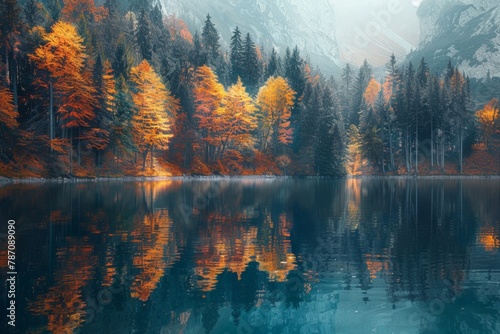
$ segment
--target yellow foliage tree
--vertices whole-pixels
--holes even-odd
[[[378,97],[382,86],[381,85],[375,78],[371,78],[371,79],[365,91],[363,96],[365,101],[368,106],[373,106],[377,100]]]
[[[147,61],[143,60],[140,64],[132,69],[131,74],[131,79],[136,87],[136,92],[132,97],[137,110],[132,119],[133,139],[135,144],[143,158],[143,170],[145,170],[146,160],[150,151],[151,165],[153,169],[153,155],[155,149],[166,149],[171,135],[171,129],[172,121],[176,114],[179,108],[179,103],[170,93],[163,83],[158,75]]]
[[[225,151],[231,144],[237,148],[251,145],[253,141],[252,132],[257,126],[257,121],[255,113],[256,107],[252,99],[244,87],[239,77],[237,83],[230,87],[227,92],[222,101],[222,106],[218,111],[220,116],[218,119],[221,136],[220,158],[222,159]]]
[[[483,139],[484,144],[488,147],[491,136],[495,131],[498,126],[499,119],[500,115],[500,105],[498,99],[492,99],[489,103],[485,105],[485,107],[477,112],[477,116],[481,127]]]
[[[271,77],[259,91],[257,98],[257,104],[260,109],[260,118],[262,134],[261,137],[261,147],[263,151],[267,150],[271,143],[273,152],[275,155],[277,148],[280,143],[284,145],[291,143],[293,131],[290,127],[291,110],[294,104],[294,99],[295,93],[284,78],[280,77]]]
[[[220,113],[218,112],[221,107],[223,99],[226,93],[222,84],[218,83],[218,78],[208,66],[204,65],[197,70],[195,78],[195,86],[193,92],[196,105],[196,112],[194,117],[197,119],[199,129],[201,133],[205,148],[205,161],[208,163],[214,161],[216,156],[216,149],[221,146],[221,137],[220,132],[221,128]]]

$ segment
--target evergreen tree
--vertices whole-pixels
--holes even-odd
[[[349,121],[349,116],[352,112],[352,108],[353,82],[354,78],[353,77],[353,71],[350,64],[346,64],[342,71],[342,95],[343,115],[345,120]]]
[[[150,24],[147,15],[146,11],[143,7],[139,13],[136,31],[135,30],[135,34],[139,48],[141,57],[149,62],[151,61],[152,57],[151,37]]]
[[[260,76],[259,70],[259,66],[258,57],[255,45],[252,40],[248,32],[243,47],[243,66],[242,79],[243,83],[247,88],[250,93],[253,94],[256,92]]]
[[[278,66],[279,66],[277,53],[276,52],[275,48],[273,47],[270,55],[268,64],[266,68],[265,74],[265,78],[264,78],[266,81],[269,77],[277,75],[279,70]]]
[[[342,117],[339,98],[332,90],[329,86],[325,86],[322,97],[321,107],[318,123],[318,133],[315,151],[315,159],[317,171],[319,175],[332,176],[341,176],[345,175],[345,138],[344,122]]]
[[[193,47],[190,54],[190,59],[191,63],[197,68],[207,64],[207,55],[204,50],[201,41],[200,37],[197,31],[196,31],[194,36],[193,39]]]
[[[211,22],[211,18],[209,14],[207,14],[206,20],[201,34],[203,46],[207,54],[209,64],[215,66],[217,65],[217,62],[220,56],[220,48],[219,35],[215,25]]]
[[[363,96],[372,76],[372,71],[366,59],[362,66],[359,70],[358,75],[355,82],[354,90],[353,103],[353,107],[349,116],[349,123],[358,126],[359,124],[359,114],[362,107],[363,101]]]
[[[236,27],[231,38],[230,51],[231,73],[231,81],[236,82],[238,78],[243,76],[244,71],[244,67],[243,46],[241,38],[241,33],[238,27]]]

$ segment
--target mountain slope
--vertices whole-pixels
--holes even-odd
[[[273,46],[283,54],[286,47],[293,48],[296,44],[304,56],[309,55],[314,64],[319,66],[327,72],[336,72],[339,68],[339,55],[337,42],[335,36],[335,23],[333,7],[329,0],[277,0],[272,2],[263,0],[214,0],[210,1],[202,0],[162,0],[165,11],[169,14],[174,14],[184,20],[192,31],[201,30],[207,14],[211,15],[223,40],[223,46],[228,46],[232,32],[237,25],[243,33],[249,32],[258,45],[263,45],[268,52]]]
[[[496,0],[471,0],[459,1],[439,0],[425,0],[418,12],[421,26],[421,41],[418,49],[409,55],[409,59],[415,62],[424,57],[429,63],[432,70],[443,70],[450,59],[463,71],[472,78],[481,79],[486,77],[489,70],[491,75],[500,77],[500,6]]]

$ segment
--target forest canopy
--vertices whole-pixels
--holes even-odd
[[[432,73],[424,58],[417,64],[400,62],[393,56],[388,60],[384,76],[376,77],[367,60],[359,69],[346,63],[339,78],[327,77],[293,45],[282,53],[257,45],[252,35],[235,27],[228,49],[223,48],[218,31],[209,14],[199,31],[190,31],[182,20],[174,16],[166,16],[157,2],[107,0],[101,5],[91,0],[0,0],[1,22],[0,39],[0,175],[10,177],[75,177],[203,174],[242,175],[257,174],[343,176],[347,174],[463,173],[466,156],[479,144],[490,150],[500,129],[498,99],[493,99],[483,107],[474,107],[470,79],[450,62],[440,73]]]

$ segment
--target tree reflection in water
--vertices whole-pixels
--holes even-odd
[[[495,332],[500,308],[500,221],[499,180],[265,180],[190,181],[171,181],[151,183],[133,183],[13,185],[0,187],[2,216],[15,217],[19,223],[19,271],[23,273],[18,295],[22,332],[84,333],[90,332],[191,333],[231,333],[251,329],[252,333],[311,332],[352,332],[369,329],[430,333],[452,331]],[[211,182],[218,182],[217,195],[205,197]],[[180,208],[189,208],[188,221]]]

